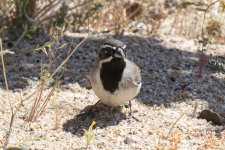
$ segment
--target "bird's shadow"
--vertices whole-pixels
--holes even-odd
[[[92,121],[95,121],[96,123],[95,127],[104,128],[108,127],[106,126],[111,126],[118,125],[121,121],[126,119],[127,117],[127,115],[126,114],[122,112],[122,107],[115,107],[113,108],[105,105],[101,103],[100,103],[93,105],[89,105],[80,111],[80,113],[73,118],[69,120],[68,120],[64,123],[63,124],[63,130],[67,132],[69,132],[79,137],[83,136],[84,134],[84,129],[89,129],[87,128],[91,125]]]

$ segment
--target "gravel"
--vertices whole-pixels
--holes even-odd
[[[137,34],[127,33],[125,35],[114,37],[121,40],[127,45],[128,53],[128,58],[138,64],[142,70],[143,86],[139,95],[132,101],[133,105],[134,114],[140,121],[127,119],[128,111],[125,107],[111,108],[100,103],[92,107],[98,100],[91,88],[88,75],[97,55],[97,48],[102,39],[110,37],[110,35],[103,35],[90,40],[81,47],[75,53],[64,67],[62,79],[62,85],[58,92],[54,94],[42,116],[38,118],[36,122],[29,123],[25,121],[26,115],[30,112],[32,104],[33,98],[27,100],[16,114],[13,124],[13,128],[9,140],[9,147],[19,147],[23,149],[86,149],[86,143],[84,129],[88,128],[93,120],[97,123],[93,130],[94,136],[91,142],[89,149],[165,149],[173,148],[176,149],[205,149],[207,146],[212,149],[223,149],[225,143],[222,142],[224,133],[222,126],[217,126],[203,119],[197,119],[198,113],[205,108],[218,112],[225,112],[225,73],[216,71],[207,66],[202,78],[198,78],[198,62],[197,45],[196,41],[176,36],[157,35],[144,37]],[[36,41],[29,43],[23,40],[12,49],[17,54],[6,57],[6,65],[11,97],[14,106],[18,106],[20,102],[20,92],[22,89],[22,96],[25,97],[34,91],[39,78],[41,66],[46,66],[48,60],[45,55],[40,53],[33,55],[32,50],[37,43],[44,43],[49,38],[41,38],[42,40]],[[7,94],[4,85],[3,75],[0,75],[0,94],[2,98],[0,102],[0,145],[4,143],[6,132],[8,130],[10,119],[10,108],[7,99]],[[68,34],[61,39],[60,43],[64,43],[73,41],[72,49],[87,35],[84,34]],[[218,50],[212,52],[214,58],[217,56],[225,56],[225,45],[211,45]],[[57,52],[64,53],[57,62],[56,67],[66,56],[69,45]],[[58,107],[59,112],[55,111],[54,102]],[[58,120],[59,127],[56,126],[56,116]],[[46,89],[44,95],[51,90]],[[216,144],[208,144],[213,140]]]

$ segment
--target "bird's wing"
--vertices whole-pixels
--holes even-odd
[[[90,80],[92,84],[95,84],[97,82],[95,77],[97,72],[100,71],[99,68],[100,70],[99,61],[98,59],[93,66],[89,75]]]
[[[139,86],[141,83],[141,71],[139,67],[135,64],[127,59],[124,61],[126,61],[126,65],[125,69],[123,73],[123,77],[121,78],[124,78],[120,81],[122,81],[121,85],[126,87],[126,86],[130,87],[134,86],[135,87]]]

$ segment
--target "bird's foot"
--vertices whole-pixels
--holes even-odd
[[[136,117],[132,114],[134,113],[129,113],[129,114],[126,119],[130,121],[133,120],[138,121],[136,122],[141,122],[141,120],[140,120]]]
[[[129,101],[129,104],[125,104],[125,108],[130,108],[130,111],[128,116],[127,117],[128,120],[133,120],[134,119],[136,121],[140,122],[140,120],[133,115],[132,106],[131,101]]]

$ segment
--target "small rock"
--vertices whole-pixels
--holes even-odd
[[[105,147],[105,143],[103,142],[99,142],[101,143],[97,143],[97,147],[102,149],[103,148]]]
[[[136,140],[132,139],[134,138],[128,137],[124,140],[125,145],[126,144],[136,143]]]
[[[220,96],[216,96],[217,101],[220,102],[224,102],[224,97]]]
[[[206,109],[202,111],[201,112],[199,116],[199,118],[204,119],[205,119],[209,122],[210,121],[216,125],[224,125],[225,121],[225,118],[224,118],[219,114],[211,111],[207,109]]]
[[[41,127],[38,123],[34,122],[30,125],[30,131],[35,131],[41,128]]]

